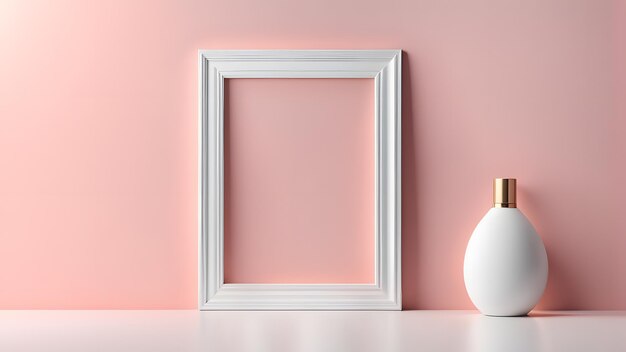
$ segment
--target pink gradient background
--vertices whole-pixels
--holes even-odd
[[[224,239],[224,280],[228,283],[374,283],[374,79],[227,79],[225,83]]]
[[[547,290],[538,307],[542,309],[626,309],[626,217],[624,211],[626,168],[626,108],[625,37],[626,7],[622,1],[560,0],[501,1],[493,0],[459,1],[416,0],[406,1],[248,1],[12,1],[0,1],[0,308],[195,308],[197,296],[197,49],[348,49],[403,48],[403,302],[406,309],[472,309],[461,278],[463,255],[471,230],[490,206],[491,178],[505,176],[519,178],[519,205],[539,230],[547,246],[551,269]]]

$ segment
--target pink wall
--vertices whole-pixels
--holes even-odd
[[[547,291],[539,306],[544,309],[626,309],[626,217],[622,216],[626,174],[623,105],[626,82],[623,72],[625,7],[616,1],[566,0],[496,1],[350,1],[322,0],[313,2],[221,0],[209,1],[11,1],[0,1],[0,308],[194,308],[196,304],[197,182],[197,49],[338,48],[400,48],[405,50],[403,81],[403,288],[405,308],[434,309],[472,308],[461,279],[463,255],[469,233],[490,205],[490,180],[496,176],[516,176],[520,182],[519,204],[540,231],[548,248],[551,270]]]
[[[228,283],[374,283],[374,208],[374,79],[227,79],[225,83],[224,164],[224,280]]]

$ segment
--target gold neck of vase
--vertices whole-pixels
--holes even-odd
[[[495,178],[493,184],[493,202],[495,208],[516,208],[516,178]]]

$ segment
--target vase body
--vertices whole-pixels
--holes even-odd
[[[546,251],[542,241],[532,225],[520,210],[515,207],[495,207],[490,209],[476,227],[469,240],[464,261],[464,281],[470,299],[481,313],[492,316],[515,316],[526,315],[538,302],[544,292],[548,275],[548,263]]]

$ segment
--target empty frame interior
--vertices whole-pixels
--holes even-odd
[[[374,79],[240,79],[225,79],[224,88],[224,283],[286,283],[291,284],[374,283],[375,246],[374,235],[375,224]]]

